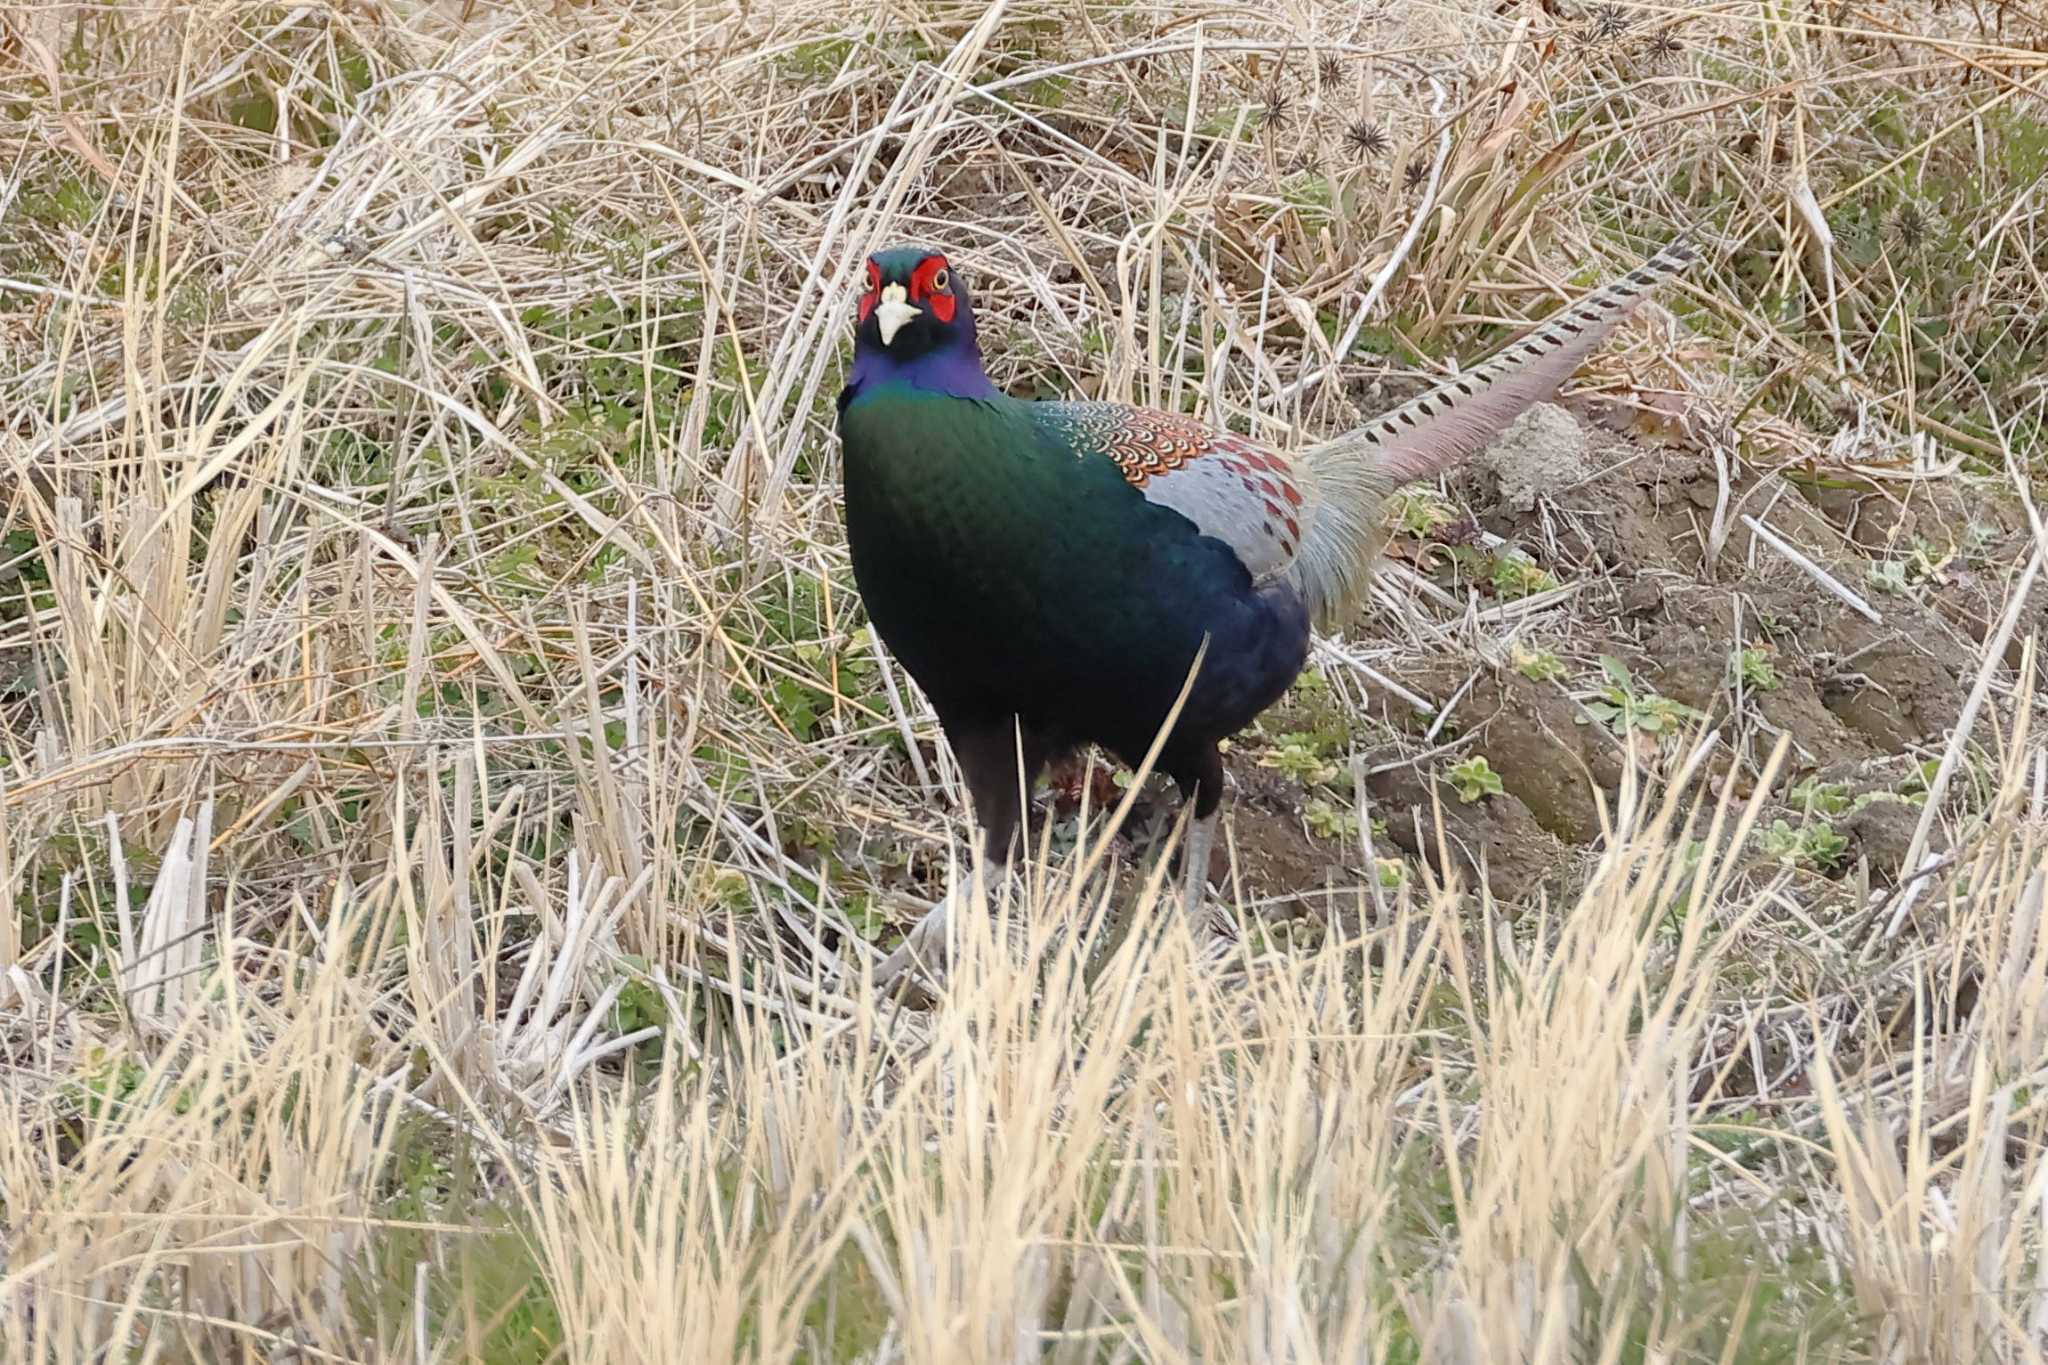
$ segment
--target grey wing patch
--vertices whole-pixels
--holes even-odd
[[[1298,556],[1311,505],[1304,473],[1284,455],[1232,433],[1213,431],[1191,417],[1099,401],[1039,404],[1040,416],[1062,431],[1081,456],[1093,452],[1111,458],[1128,482],[1150,501],[1184,515],[1202,533],[1228,544],[1257,582],[1285,572]]]
[[[1256,581],[1264,581],[1285,572],[1298,556],[1301,540],[1301,517],[1288,495],[1301,496],[1292,482],[1218,451],[1188,462],[1172,472],[1151,477],[1140,488],[1148,500],[1181,513],[1203,533],[1228,544]]]

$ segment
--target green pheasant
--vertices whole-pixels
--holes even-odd
[[[967,287],[942,254],[905,248],[873,255],[859,306],[854,368],[839,398],[846,527],[856,579],[874,628],[931,700],[962,771],[991,865],[1008,861],[1021,819],[1021,795],[1055,756],[1092,742],[1133,765],[1147,752],[1186,687],[1186,697],[1157,760],[1195,810],[1182,856],[1188,905],[1200,905],[1224,782],[1218,745],[1279,699],[1306,662],[1312,623],[1336,620],[1362,593],[1380,543],[1382,503],[1399,485],[1432,476],[1482,448],[1529,406],[1549,396],[1641,298],[1696,257],[1682,239],[1614,282],[1577,300],[1486,362],[1357,430],[1290,455],[1172,413],[1103,402],[1030,402],[1003,395],[985,375]],[[897,977],[943,928],[950,894],[880,971],[885,983]]]

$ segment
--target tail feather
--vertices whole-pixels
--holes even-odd
[[[1299,458],[1315,486],[1317,506],[1294,569],[1313,616],[1326,623],[1341,615],[1362,595],[1385,537],[1381,522],[1384,500],[1401,485],[1433,476],[1484,448],[1530,406],[1550,396],[1642,298],[1697,259],[1697,250],[1682,236],[1625,276],[1578,299],[1480,365],[1361,428],[1305,450]]]

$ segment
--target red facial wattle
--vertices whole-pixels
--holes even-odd
[[[950,273],[943,257],[932,256],[922,261],[913,273],[910,283],[909,296],[912,301],[924,305],[933,316],[943,323],[952,324],[956,315],[957,301],[950,288]]]
[[[858,318],[860,323],[865,324],[878,302],[880,287],[880,272],[874,262],[870,261],[867,266],[868,288],[859,300],[858,309]]]

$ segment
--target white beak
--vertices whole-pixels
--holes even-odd
[[[901,327],[917,316],[919,310],[906,302],[906,290],[901,284],[890,284],[881,291],[881,299],[875,310],[880,338],[885,347],[890,345]]]

